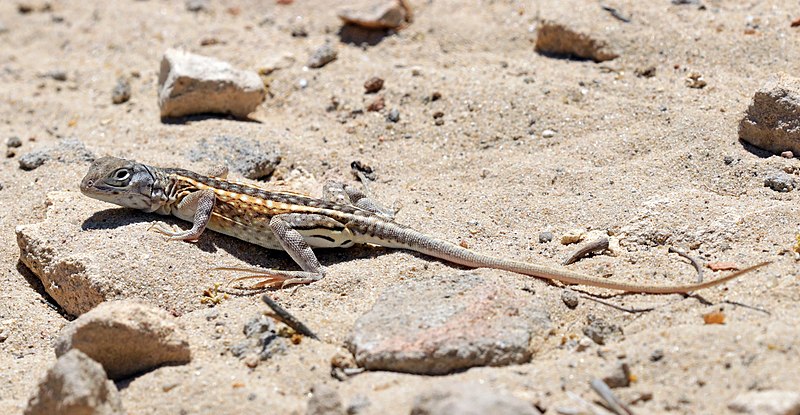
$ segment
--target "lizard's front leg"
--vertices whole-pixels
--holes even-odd
[[[151,227],[152,230],[167,236],[172,240],[180,240],[193,242],[198,240],[205,229],[210,219],[216,199],[215,193],[212,190],[208,189],[191,193],[179,201],[173,209],[182,210],[194,211],[193,225],[191,229],[183,231],[170,229],[166,226],[161,224],[157,224]]]

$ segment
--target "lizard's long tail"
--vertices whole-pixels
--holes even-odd
[[[364,242],[385,246],[411,250],[454,263],[473,268],[493,268],[565,283],[592,286],[628,292],[661,294],[676,293],[685,293],[715,286],[721,284],[769,264],[769,262],[764,262],[713,280],[697,283],[673,285],[668,286],[644,284],[633,282],[615,281],[582,274],[567,270],[483,255],[449,242],[432,238],[415,230],[391,223],[380,224],[375,230],[374,236],[362,235]]]

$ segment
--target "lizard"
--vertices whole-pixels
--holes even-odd
[[[192,223],[191,228],[184,230],[170,228],[159,223],[150,228],[172,240],[195,241],[208,229],[269,249],[286,251],[300,267],[301,271],[220,267],[214,269],[252,272],[251,278],[263,279],[250,288],[260,288],[312,283],[326,276],[326,268],[320,264],[312,248],[347,248],[357,244],[368,244],[413,251],[470,268],[491,268],[563,283],[590,286],[626,292],[659,294],[686,293],[718,285],[768,264],[761,263],[715,279],[702,282],[671,285],[655,285],[613,280],[582,274],[566,269],[484,255],[450,242],[429,235],[396,222],[393,214],[380,207],[356,187],[332,181],[325,183],[321,199],[294,192],[271,190],[250,183],[228,180],[226,168],[206,176],[180,168],[161,168],[115,157],[103,157],[94,161],[80,184],[80,191],[89,197],[121,206],[175,217]]]

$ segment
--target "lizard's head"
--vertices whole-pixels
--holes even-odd
[[[111,157],[103,157],[93,162],[81,183],[80,188],[83,194],[92,198],[116,204],[121,206],[148,211],[153,211],[159,208],[162,203],[159,197],[154,192],[156,185],[156,177],[152,169],[145,165],[134,161]]]

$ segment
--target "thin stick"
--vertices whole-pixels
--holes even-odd
[[[292,315],[265,293],[261,298],[275,313],[280,321],[281,321],[293,329],[298,333],[316,340],[320,340],[307,326]]]
[[[633,415],[632,411],[616,397],[606,383],[599,379],[592,379],[590,383],[591,388],[603,399],[611,411],[618,415]]]
[[[579,249],[561,264],[563,265],[567,265],[571,264],[584,257],[591,253],[601,252],[609,248],[609,241],[607,237],[602,237],[577,248]]]
[[[668,252],[677,254],[685,258],[691,262],[695,269],[697,273],[697,283],[703,282],[703,271],[702,264],[696,259],[684,251],[680,249],[670,246]]]
[[[643,308],[628,308],[614,304],[592,296],[587,294],[582,294],[581,297],[585,299],[594,301],[603,305],[605,305],[618,310],[630,313],[641,313],[651,311],[658,307],[656,306],[649,307]]]

